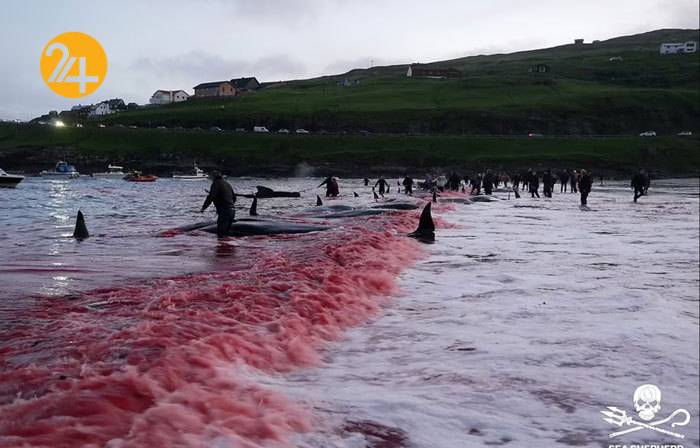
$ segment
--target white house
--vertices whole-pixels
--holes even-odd
[[[89,116],[100,116],[110,114],[116,112],[114,110],[110,109],[109,104],[110,103],[104,102],[98,104],[92,109],[91,110]]]
[[[170,90],[157,90],[152,96],[149,100],[150,104],[154,104],[158,105],[174,103],[175,102],[179,102],[187,100],[191,96],[182,90],[168,91]]]
[[[662,43],[660,47],[660,54],[672,54],[691,53],[695,53],[697,50],[697,43],[693,41],[682,43]]]

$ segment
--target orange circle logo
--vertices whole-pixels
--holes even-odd
[[[40,65],[42,77],[49,88],[59,95],[70,98],[79,98],[93,93],[103,83],[107,69],[107,59],[104,50],[98,41],[86,34],[79,32],[69,32],[58,35],[50,41],[44,49],[41,58]]]

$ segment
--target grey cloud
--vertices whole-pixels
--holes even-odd
[[[155,75],[159,78],[170,79],[174,81],[195,83],[230,79],[235,77],[250,76],[255,76],[260,80],[275,80],[307,75],[307,68],[304,64],[291,59],[288,55],[267,56],[254,60],[232,60],[204,51],[193,51],[183,55],[165,58],[141,57],[131,65],[130,69],[148,75]]]

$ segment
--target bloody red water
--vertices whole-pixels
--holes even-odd
[[[158,279],[59,298],[37,298],[31,306],[16,310],[0,333],[0,446],[41,446],[64,447],[87,446],[209,446],[219,441],[225,446],[253,447],[272,441],[283,442],[287,434],[311,429],[308,411],[256,383],[255,375],[285,373],[297,368],[320,365],[319,351],[341,336],[344,329],[364,322],[384,305],[396,287],[396,275],[423,254],[419,243],[400,235],[415,230],[420,210],[350,221],[318,234],[251,238],[218,244],[217,254],[228,257],[230,265],[225,271]]]

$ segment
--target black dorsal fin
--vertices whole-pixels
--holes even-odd
[[[250,216],[258,216],[257,209],[257,196],[254,196],[252,204],[250,208]]]
[[[431,203],[429,202],[424,208],[420,216],[418,230],[417,228],[416,232],[434,232],[435,228],[434,222],[432,218],[431,211]]]
[[[81,211],[79,209],[77,216],[73,237],[79,240],[85,239],[89,237],[89,233],[86,226],[84,217]]]
[[[379,197],[375,191],[373,191],[373,193],[375,201],[378,201]]]
[[[356,192],[352,192],[354,193],[354,197],[359,197],[359,196]]]
[[[320,197],[320,196],[317,195],[317,197],[316,206],[320,206],[324,204],[323,203]]]
[[[436,190],[433,190],[432,200],[433,202],[437,202],[437,195]]]

